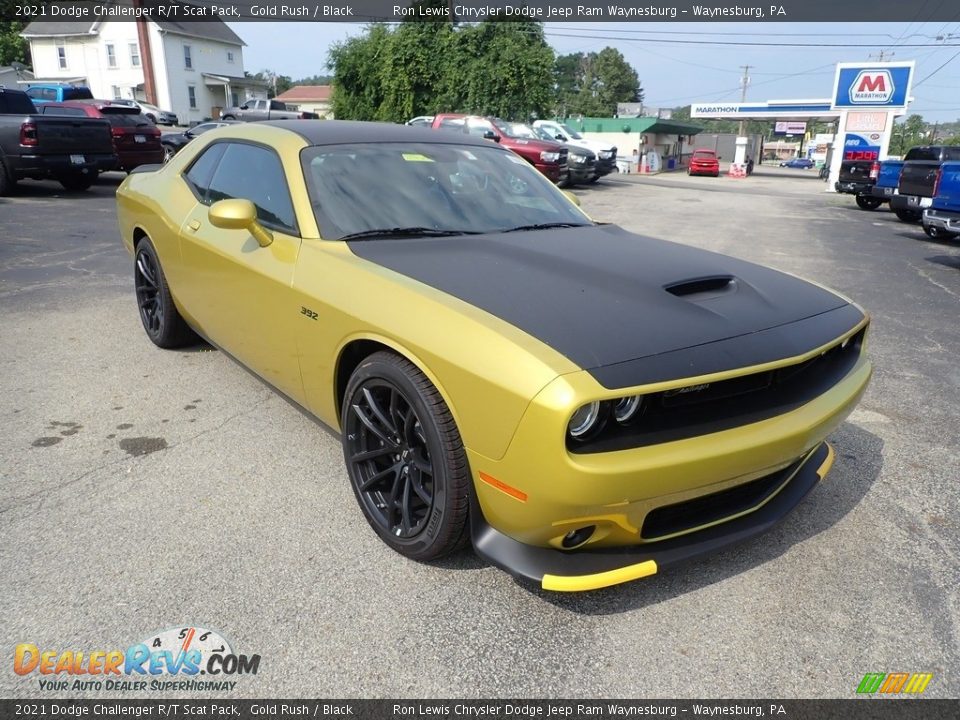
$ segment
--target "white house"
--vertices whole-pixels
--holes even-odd
[[[180,22],[163,20],[99,20],[93,21],[33,22],[21,33],[29,42],[36,82],[54,81],[88,85],[96,99],[130,98],[153,103],[176,114],[182,124],[218,117],[220,109],[254,98],[266,98],[266,84],[245,77],[243,59],[244,42],[221,20]],[[152,70],[155,98],[149,98],[144,73]],[[130,5],[132,0],[113,0],[117,5]]]

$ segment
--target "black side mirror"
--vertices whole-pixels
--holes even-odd
[[[483,138],[488,140],[492,140],[496,142],[500,142],[500,136],[495,133],[491,130],[486,130],[483,134]]]
[[[555,139],[562,142],[566,140],[566,138],[561,134],[557,134],[556,136],[555,134]]]

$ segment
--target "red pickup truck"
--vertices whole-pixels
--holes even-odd
[[[459,114],[438,114],[433,118],[432,128],[482,137],[499,143],[522,157],[558,186],[563,187],[569,183],[568,152],[566,147],[558,143],[538,139],[533,131],[521,123],[514,123],[495,118],[489,118]]]

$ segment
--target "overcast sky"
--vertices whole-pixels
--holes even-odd
[[[597,51],[608,45],[619,49],[639,73],[647,106],[671,107],[697,101],[740,100],[741,65],[751,65],[747,100],[826,98],[831,94],[835,62],[876,59],[881,49],[895,60],[916,60],[914,103],[909,110],[931,121],[952,121],[960,118],[960,23],[900,23],[546,23],[547,39],[558,54]],[[326,73],[327,50],[333,42],[363,33],[363,25],[343,23],[296,23],[246,22],[230,24],[248,46],[244,52],[245,68],[251,72],[269,69],[294,78]],[[748,47],[714,44],[739,41],[768,44]],[[835,46],[789,47],[789,43]],[[914,44],[930,47],[907,47]]]

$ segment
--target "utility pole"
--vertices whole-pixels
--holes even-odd
[[[741,81],[742,88],[741,95],[741,103],[745,103],[747,89],[750,80],[748,72],[753,66],[748,65],[738,66],[744,70],[743,77]],[[738,134],[741,138],[744,136],[745,126],[745,120],[740,120]]]
[[[886,56],[888,58],[895,56],[895,52],[886,53],[886,50],[881,49],[876,57],[879,62],[883,62]],[[873,54],[869,54],[867,59],[874,59],[875,55]]]

